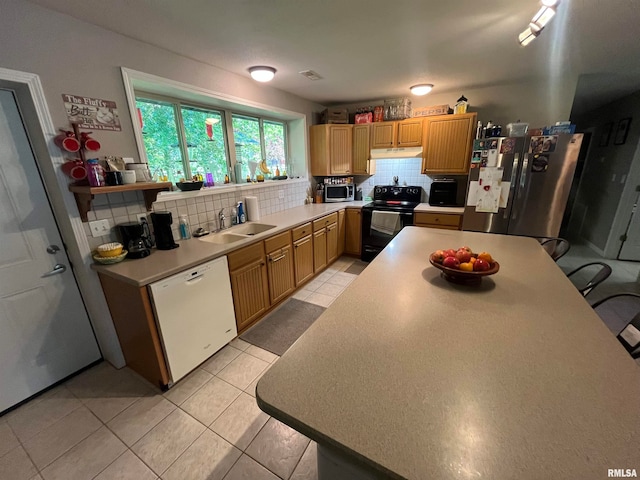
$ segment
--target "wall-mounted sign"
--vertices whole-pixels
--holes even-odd
[[[78,96],[67,94],[62,95],[69,122],[78,124],[78,128],[83,129],[117,131],[121,131],[121,126],[115,102],[106,100],[82,96]]]

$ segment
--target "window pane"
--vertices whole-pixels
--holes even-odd
[[[136,99],[136,105],[140,112],[143,139],[150,172],[157,175],[166,174],[170,182],[177,182],[184,174],[184,170],[178,138],[174,109],[172,104],[143,99]]]
[[[212,173],[216,183],[222,184],[225,176],[229,173],[228,162],[225,146],[223,117],[220,112],[212,110],[206,110],[189,107],[182,107],[181,111],[187,144],[191,174],[201,174],[204,178],[207,173]]]
[[[266,155],[267,163],[275,175],[277,168],[282,176],[286,171],[285,135],[285,128],[284,124],[270,121],[264,121],[263,123]]]
[[[258,165],[262,160],[262,156],[260,140],[260,130],[259,119],[236,115],[232,115],[232,119],[234,139],[236,154],[236,163],[242,164],[242,178],[246,178],[249,173],[254,181],[255,175],[260,172]]]

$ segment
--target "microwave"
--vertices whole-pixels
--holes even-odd
[[[341,202],[346,202],[353,201],[355,196],[355,186],[352,184],[325,184],[324,187],[324,203]]]

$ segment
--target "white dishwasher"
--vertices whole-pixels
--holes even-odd
[[[228,269],[227,257],[223,256],[212,261],[151,284],[150,289],[159,330],[172,381],[176,382],[237,336],[236,324]]]

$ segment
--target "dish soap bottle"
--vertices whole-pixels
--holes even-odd
[[[237,208],[238,218],[238,223],[240,224],[245,223],[246,219],[244,211],[243,203],[242,202],[238,202]]]
[[[181,239],[185,240],[191,238],[191,235],[189,226],[187,218],[187,215],[180,215],[179,218],[179,227],[181,238]]]

